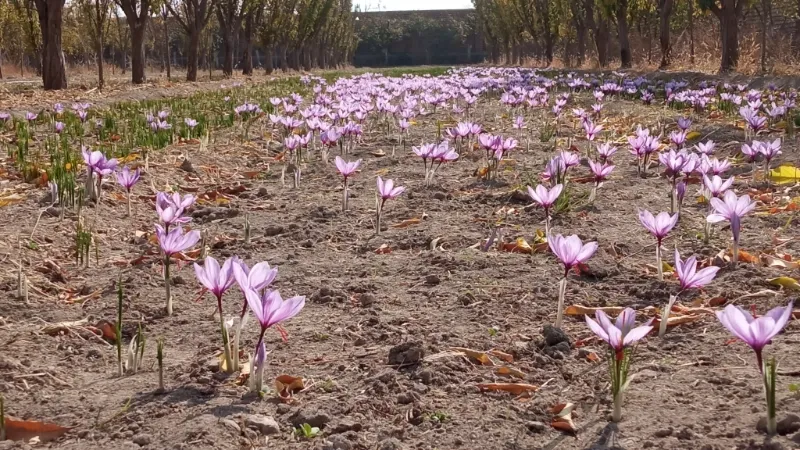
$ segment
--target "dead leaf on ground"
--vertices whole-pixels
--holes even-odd
[[[522,253],[529,254],[533,252],[533,249],[524,238],[521,237],[516,239],[516,241],[511,243],[500,243],[498,248],[502,251],[514,253]]]
[[[774,267],[790,269],[795,269],[800,268],[800,263],[791,260],[791,258],[788,259],[766,254],[761,254],[761,260],[766,266],[770,267]]]
[[[785,277],[779,277],[767,280],[771,285],[778,286],[786,290],[800,290],[800,285],[796,279],[789,277],[783,276]]]
[[[549,410],[554,416],[551,421],[551,426],[557,430],[567,432],[572,434],[577,433],[577,428],[573,422],[572,413],[575,407],[573,403],[557,404]]]
[[[738,260],[745,263],[759,264],[759,258],[756,256],[748,252],[743,250],[739,250],[738,255]],[[732,258],[732,249],[727,255]]]
[[[291,401],[292,395],[305,389],[304,381],[302,377],[296,377],[284,374],[277,377],[274,382],[276,392],[283,402]]]
[[[489,366],[493,366],[494,364],[487,354],[483,352],[461,347],[452,347],[451,350],[463,353],[465,355],[471,359],[476,361],[482,365]]]
[[[0,207],[12,205],[21,202],[25,200],[25,196],[18,193],[11,194],[0,194]]]
[[[498,367],[495,372],[497,375],[514,377],[520,379],[525,379],[525,374],[521,371],[515,368],[510,367],[506,366]]]
[[[407,219],[406,219],[399,223],[392,225],[392,228],[404,228],[421,223],[421,219],[416,217],[413,218]]]
[[[703,316],[697,315],[670,315],[667,321],[667,327],[671,327],[683,324],[691,323],[698,320]],[[660,317],[656,317],[652,323],[653,327],[653,331],[657,331],[660,325]]]
[[[393,248],[387,244],[382,244],[380,247],[375,250],[376,255],[377,254],[388,254],[392,252]]]
[[[571,315],[593,315],[598,311],[602,311],[607,314],[616,315],[622,312],[625,309],[622,307],[588,307],[580,305],[572,305],[567,307],[564,314]]]
[[[240,361],[239,365],[240,371],[235,382],[238,385],[245,385],[249,379],[250,374],[251,370],[251,361],[242,362]]]
[[[495,357],[505,362],[509,363],[513,362],[514,359],[513,355],[494,349],[493,349],[488,352],[490,355]]]
[[[596,362],[600,360],[600,359],[596,352],[590,352],[586,355],[586,359],[591,362]]]
[[[7,416],[5,418],[5,425],[6,439],[14,441],[27,441],[37,438],[41,442],[47,442],[55,440],[64,435],[70,429],[56,424],[34,421],[17,420]]]
[[[486,383],[484,384],[477,384],[478,388],[482,391],[500,391],[507,392],[519,396],[531,396],[532,393],[537,391],[539,387],[538,386],[524,383]]]

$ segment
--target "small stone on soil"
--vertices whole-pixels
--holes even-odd
[[[323,411],[311,408],[306,408],[296,411],[289,419],[290,423],[295,427],[301,426],[306,423],[313,427],[323,428],[331,419],[330,415]]]
[[[547,425],[542,422],[536,421],[531,421],[526,423],[526,426],[529,431],[533,433],[541,433],[547,430]]]
[[[800,417],[794,414],[789,414],[783,420],[778,421],[777,426],[777,431],[779,435],[787,435],[795,432],[800,430]]]
[[[186,159],[184,159],[179,168],[184,171],[187,172],[193,173],[196,171],[195,170],[190,160]]]
[[[405,448],[401,442],[398,439],[390,437],[379,442],[378,445],[378,450],[401,450]]]
[[[669,428],[659,430],[654,433],[654,436],[660,438],[668,437],[668,436],[672,435],[672,434],[674,430],[672,427],[667,427]]]
[[[230,429],[238,434],[241,433],[241,427],[234,421],[230,419],[221,419],[220,422],[222,425]]]
[[[441,280],[440,279],[437,275],[433,274],[425,276],[425,283],[429,285],[434,286],[440,284]]]
[[[391,365],[411,365],[420,363],[426,354],[421,342],[415,341],[409,341],[391,348],[389,352],[388,363]]]
[[[245,426],[249,428],[258,430],[261,434],[266,435],[276,434],[280,432],[280,427],[274,418],[270,416],[256,415],[249,415],[245,417]]]
[[[143,433],[144,434],[139,434],[133,437],[132,442],[140,446],[145,446],[150,444],[152,440],[152,438],[149,434],[145,434]]]

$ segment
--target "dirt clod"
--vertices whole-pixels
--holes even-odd
[[[410,341],[398,345],[390,349],[388,358],[388,362],[390,365],[403,366],[415,365],[421,362],[425,355],[425,351],[420,341]]]
[[[306,423],[313,427],[323,428],[332,420],[329,414],[321,410],[315,409],[311,407],[306,407],[295,412],[289,419],[290,423],[295,427],[299,427]]]
[[[276,434],[280,432],[280,427],[276,420],[272,416],[256,415],[247,415],[244,421],[246,427],[251,429],[258,430],[261,434],[266,435]]]

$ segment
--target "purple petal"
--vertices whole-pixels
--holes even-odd
[[[641,326],[634,328],[624,336],[623,346],[629,346],[644,338],[653,328],[652,326],[646,326]]]
[[[607,342],[610,340],[607,333],[600,324],[598,324],[595,320],[591,319],[587,314],[585,318],[587,324],[592,331],[601,339]]]

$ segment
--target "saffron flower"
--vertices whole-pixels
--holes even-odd
[[[401,186],[395,186],[392,179],[383,180],[379,175],[377,181],[376,214],[376,234],[379,234],[381,230],[381,218],[384,204],[386,200],[394,199],[401,195],[405,191],[405,187]]]
[[[680,259],[680,255],[676,247],[675,252],[675,271],[680,283],[680,289],[677,294],[671,295],[666,307],[662,312],[659,330],[659,337],[663,337],[666,332],[669,317],[671,310],[679,295],[684,292],[690,289],[700,289],[712,281],[715,277],[720,268],[715,266],[710,266],[697,271],[697,261],[695,256],[690,257],[684,261]]]
[[[643,325],[635,327],[635,311],[630,308],[625,308],[613,324],[610,319],[602,310],[598,310],[595,315],[596,321],[587,315],[585,319],[588,326],[599,338],[609,344],[609,366],[613,403],[612,421],[619,422],[622,416],[622,408],[624,392],[628,385],[628,372],[633,352],[632,347],[652,330],[652,319]]]
[[[703,182],[706,199],[710,201],[711,198],[719,197],[730,188],[734,181],[734,177],[724,180],[717,175],[713,175],[710,179],[705,173],[703,176]]]
[[[242,291],[243,295],[249,290],[253,290],[260,294],[265,289],[274,281],[278,273],[277,268],[271,268],[267,262],[260,262],[256,264],[251,268],[241,259],[236,258],[233,265],[233,272],[234,278]],[[241,331],[245,324],[247,317],[248,303],[245,295],[234,334],[234,338],[232,348],[232,354],[233,370],[238,370],[239,366],[239,352]]]
[[[54,130],[57,134],[61,134],[64,131],[65,125],[63,122],[57,121],[54,124]]]
[[[639,213],[639,219],[642,225],[657,239],[656,254],[656,262],[659,280],[663,282],[663,269],[661,253],[661,245],[663,240],[674,227],[677,223],[679,217],[677,213],[671,216],[670,213],[662,212],[655,216],[647,210],[641,210]]]
[[[343,193],[342,212],[347,211],[348,207],[348,182],[347,184],[348,177],[352,176],[358,169],[362,160],[359,160],[352,162],[348,162],[336,155],[335,162],[337,169],[343,177]]]
[[[595,198],[597,190],[607,178],[613,170],[615,166],[605,163],[595,162],[590,159],[588,162],[595,182],[590,195],[589,199],[589,203],[593,202]]]
[[[156,198],[156,210],[160,220],[164,225],[165,229],[169,230],[172,225],[187,223],[192,220],[191,217],[184,216],[184,209],[194,202],[194,197],[188,194],[186,200],[181,200],[179,194],[175,193],[171,196],[162,192],[158,192]]]
[[[566,291],[567,277],[570,270],[580,264],[584,263],[593,256],[599,245],[595,242],[588,242],[584,244],[577,235],[573,235],[566,237],[559,234],[551,237],[547,236],[549,247],[556,257],[560,260],[564,267],[564,277],[560,280],[559,287],[559,295],[557,317],[554,327],[561,328],[562,324],[564,299]]]
[[[776,157],[782,154],[781,147],[781,142],[780,137],[771,142],[763,142],[760,148],[760,153],[764,156],[765,164],[765,178],[769,179],[769,175],[770,165],[771,161]]]
[[[763,362],[763,349],[786,325],[791,317],[794,302],[790,302],[786,307],[778,307],[771,310],[763,316],[755,318],[745,310],[734,305],[729,305],[722,311],[716,312],[718,319],[732,334],[746,343],[754,350],[757,360],[758,368],[763,378],[765,389],[767,408],[767,433],[771,435],[775,434],[777,430],[776,409],[776,391],[777,363],[774,357],[767,361]]]
[[[691,119],[690,118],[682,117],[678,117],[676,121],[678,128],[682,131],[686,131],[691,127],[692,123]]]
[[[234,281],[233,266],[236,264],[234,259],[230,258],[225,261],[221,267],[216,259],[210,256],[205,258],[204,264],[201,267],[198,263],[194,263],[195,274],[199,282],[209,291],[214,295],[217,300],[217,307],[219,312],[220,330],[222,334],[224,355],[226,366],[226,371],[231,374],[235,368],[233,363],[228,333],[225,326],[223,317],[222,300],[223,295],[232,285]]]
[[[756,203],[750,199],[749,195],[743,195],[738,198],[733,191],[727,190],[722,199],[718,198],[712,198],[709,203],[715,212],[707,216],[707,223],[716,223],[724,221],[729,221],[733,238],[733,256],[732,261],[734,266],[738,260],[739,238],[741,226],[741,219],[755,209]]]
[[[550,214],[550,210],[555,204],[563,189],[563,184],[557,184],[548,190],[546,187],[540,184],[536,188],[535,190],[529,186],[527,187],[528,193],[532,200],[541,206],[545,213],[545,220],[546,228],[545,235],[549,237]]]
[[[127,216],[131,216],[131,191],[133,187],[140,179],[140,170],[137,168],[133,173],[127,165],[123,169],[115,174],[118,184],[126,190],[127,196],[127,204],[126,206]]]
[[[267,290],[262,294],[250,289],[244,293],[249,306],[262,328],[256,346],[254,362],[251,378],[251,391],[258,393],[263,389],[263,374],[266,363],[266,349],[263,341],[263,337],[267,329],[295,316],[301,311],[305,304],[305,296],[299,296],[293,297],[284,301],[277,290]]]
[[[698,152],[704,155],[710,155],[714,153],[715,147],[716,144],[711,140],[708,141],[704,143],[700,143],[696,144],[695,148],[696,148]]]
[[[599,156],[600,162],[607,163],[616,152],[617,148],[610,143],[606,142],[601,144],[597,147],[597,152]]]
[[[200,234],[196,229],[185,234],[180,226],[168,231],[160,225],[155,224],[156,233],[160,248],[164,256],[164,274],[166,297],[166,315],[171,315],[173,310],[172,306],[170,270],[170,262],[172,255],[185,251],[197,244],[200,239]]]

